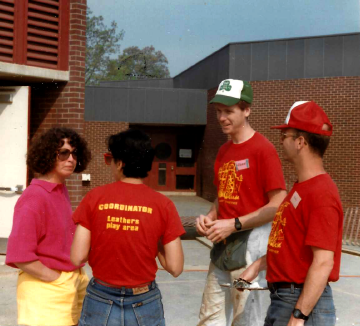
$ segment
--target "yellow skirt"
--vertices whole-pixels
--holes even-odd
[[[22,271],[19,272],[17,289],[18,324],[25,325],[44,325],[48,326],[69,325],[76,325],[80,317],[84,297],[86,292],[86,288],[89,280],[83,268],[70,272],[62,272],[59,278],[52,282],[44,282]]]

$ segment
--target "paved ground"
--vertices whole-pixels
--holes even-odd
[[[167,326],[196,326],[200,304],[209,262],[209,247],[196,240],[182,240],[185,255],[185,269],[182,275],[175,279],[163,270],[159,270],[157,274],[157,281],[162,292]],[[332,285],[335,303],[337,310],[337,326],[360,325],[359,305],[360,299],[360,257],[355,255],[343,254],[342,258],[341,275],[340,280]],[[5,256],[0,256],[0,326],[16,326],[16,283],[17,275],[16,270],[3,265]],[[179,211],[181,216],[192,216],[202,213],[206,213],[210,207],[210,203],[195,197],[189,197],[190,201],[176,196],[172,198]],[[91,275],[91,269],[87,267],[88,274]]]
[[[198,313],[199,309],[209,261],[209,248],[195,240],[184,240],[183,245],[185,253],[185,270],[182,275],[175,279],[165,271],[159,270],[157,274],[157,281],[162,292],[167,326],[191,326],[196,325]],[[343,254],[340,280],[332,285],[338,320],[337,326],[360,325],[359,307],[360,297],[360,257],[346,254]],[[0,326],[12,326],[16,325],[16,282],[17,276],[16,271],[10,268],[0,265]],[[91,275],[91,270],[87,267],[87,272]]]

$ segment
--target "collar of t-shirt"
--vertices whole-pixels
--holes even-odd
[[[37,185],[43,188],[50,193],[57,187],[62,188],[63,186],[63,184],[52,183],[47,181],[36,179],[32,179],[31,183],[29,184],[33,185]]]

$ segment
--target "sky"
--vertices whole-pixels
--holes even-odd
[[[103,16],[106,25],[110,26],[111,21],[116,21],[119,30],[123,29],[125,33],[124,38],[121,42],[121,50],[131,46],[137,46],[141,48],[152,45],[158,50],[162,51],[169,61],[168,67],[172,78],[229,43],[325,35],[352,33],[360,32],[360,0],[87,0],[88,5],[95,16]]]

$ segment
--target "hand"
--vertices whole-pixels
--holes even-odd
[[[227,237],[235,231],[236,231],[234,221],[234,219],[221,219],[223,220],[218,220],[207,223],[204,225],[207,227],[206,236],[208,239],[214,243],[217,243],[221,241]]]
[[[48,282],[52,282],[56,280],[60,277],[61,274],[62,273],[56,270],[49,269],[49,271],[48,271],[46,276],[44,277],[43,281]]]
[[[302,319],[298,319],[294,318],[294,317],[292,314],[288,324],[286,325],[289,326],[303,326],[305,325],[305,321]]]
[[[252,282],[258,277],[259,271],[258,267],[254,264],[252,264],[241,273],[238,278],[241,278],[249,282]]]
[[[249,282],[251,282],[256,279],[259,273],[259,270],[256,264],[252,264],[240,274],[237,278],[241,278]],[[240,288],[235,288],[240,292],[242,292],[245,290]]]
[[[200,235],[205,236],[206,236],[206,231],[207,233],[208,227],[205,225],[211,222],[213,220],[207,215],[200,215],[196,220],[196,230]]]

